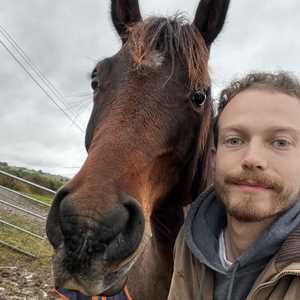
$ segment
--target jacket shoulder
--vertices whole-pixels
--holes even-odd
[[[195,294],[199,289],[200,275],[203,267],[193,255],[190,251],[185,242],[184,233],[183,227],[182,227],[177,237],[174,249],[174,269],[169,293],[168,300],[191,299],[197,299]]]
[[[284,268],[278,269],[275,263],[274,264],[275,259],[272,260],[258,279],[253,288],[247,299],[272,300],[296,300],[300,299],[300,267],[299,263],[294,263],[290,264]]]

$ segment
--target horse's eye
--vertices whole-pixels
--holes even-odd
[[[97,77],[98,72],[97,69],[98,68],[95,68],[92,73],[91,76],[91,88],[95,91],[98,87],[99,89],[99,81]]]
[[[95,91],[99,86],[99,82],[97,78],[93,78],[91,82],[91,88]]]
[[[204,89],[199,89],[201,90],[194,91],[192,95],[191,96],[191,100],[195,106],[199,107],[203,106],[208,96],[208,91]]]

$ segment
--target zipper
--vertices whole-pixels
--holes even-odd
[[[249,297],[249,300],[253,299],[254,300],[256,295],[262,290],[265,288],[273,286],[282,278],[289,275],[292,275],[300,277],[300,271],[283,271],[277,275],[273,280],[260,284],[254,291],[253,289],[252,296]]]

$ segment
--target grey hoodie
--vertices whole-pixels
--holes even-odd
[[[230,269],[226,270],[223,266],[219,257],[219,237],[221,230],[226,226],[226,215],[224,205],[217,199],[213,187],[200,196],[193,204],[189,212],[184,226],[185,240],[189,249],[197,259],[211,269],[215,271],[214,296],[214,300],[242,300],[246,298],[257,277],[271,258],[277,251],[290,232],[300,223],[300,201],[297,201],[293,207],[275,220],[271,226],[265,231],[262,234],[250,248],[237,259]],[[202,299],[201,291],[199,291],[199,299]]]

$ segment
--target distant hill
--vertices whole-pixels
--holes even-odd
[[[29,169],[22,167],[11,166],[4,162],[0,162],[0,170],[22,178],[55,191],[56,191],[64,184],[70,179],[59,175],[55,175],[43,172],[42,170],[35,170]],[[44,194],[41,190],[35,188],[21,182],[0,174],[0,185],[22,192],[26,193],[39,194]]]

